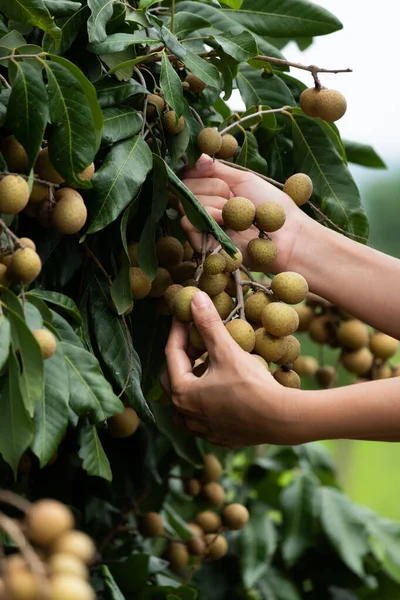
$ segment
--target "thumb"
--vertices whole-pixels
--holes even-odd
[[[211,360],[218,360],[228,350],[236,345],[233,339],[225,327],[211,299],[206,293],[199,291],[194,296],[192,302],[192,313],[195,325],[205,344]]]

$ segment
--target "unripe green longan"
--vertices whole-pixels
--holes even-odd
[[[338,340],[341,346],[350,349],[356,350],[368,345],[369,335],[368,327],[360,321],[356,319],[351,319],[340,324],[337,333]]]
[[[47,546],[53,543],[63,534],[74,527],[74,518],[72,513],[67,506],[55,500],[49,499],[42,499],[33,504],[26,516],[26,527],[28,537],[36,544],[40,546]]]
[[[261,323],[261,315],[264,308],[269,305],[272,301],[272,297],[269,295],[261,291],[259,291],[248,296],[245,301],[244,307],[246,318],[255,323]]]
[[[219,273],[215,275],[210,275],[203,272],[200,278],[199,283],[199,288],[203,291],[207,293],[211,298],[223,292],[225,289],[228,282],[228,275],[225,273]]]
[[[123,439],[129,437],[135,433],[141,423],[135,410],[130,407],[125,407],[124,412],[116,415],[108,419],[108,431],[111,437],[117,439]]]
[[[222,512],[222,520],[224,525],[230,530],[238,530],[242,529],[247,525],[249,518],[249,513],[246,507],[239,503],[226,506]]]
[[[287,346],[286,338],[277,338],[270,335],[263,327],[255,331],[255,353],[259,355],[268,362],[275,362],[284,356]]]
[[[300,98],[300,105],[302,110],[307,116],[314,117],[319,117],[318,112],[316,106],[316,98],[320,90],[312,86],[312,88],[308,88],[301,93]]]
[[[253,223],[256,211],[254,204],[249,199],[241,197],[233,197],[226,202],[222,211],[222,217],[226,227],[235,231],[243,231],[248,229]]]
[[[176,318],[180,321],[188,323],[193,321],[191,306],[191,303],[194,296],[199,290],[199,289],[193,286],[189,286],[184,288],[177,294],[176,299],[174,305],[174,309]]]
[[[228,543],[224,536],[220,535],[216,536],[213,534],[207,534],[205,537],[205,541],[207,546],[208,554],[208,558],[212,560],[218,560],[227,554],[228,550]]]
[[[285,352],[281,358],[275,362],[279,365],[292,365],[296,360],[299,356],[301,348],[300,343],[296,337],[292,335],[288,335],[285,339],[286,339],[286,348]]]
[[[276,381],[285,387],[294,388],[299,389],[301,384],[300,378],[297,373],[293,370],[285,370],[281,368],[275,371],[273,375]]]
[[[184,128],[185,124],[184,118],[182,116],[177,119],[176,112],[172,110],[166,112],[164,116],[164,126],[167,132],[171,135],[176,135],[182,132]]]
[[[32,333],[40,347],[43,359],[47,359],[54,355],[56,350],[57,342],[55,336],[49,331],[45,329],[35,329]]]
[[[255,344],[255,333],[251,325],[246,321],[242,319],[237,318],[227,323],[226,328],[231,336],[242,349],[246,352],[252,352],[254,348]]]
[[[278,255],[278,251],[274,241],[260,238],[254,238],[248,243],[247,250],[250,259],[254,265],[254,270],[264,271],[275,261]]]
[[[369,341],[369,347],[372,353],[375,357],[383,360],[387,360],[395,355],[399,347],[399,343],[398,340],[388,335],[381,332],[375,332],[371,337]]]
[[[220,159],[228,159],[234,157],[237,151],[238,147],[238,143],[235,137],[227,133],[222,135],[222,144],[220,150],[216,153],[216,157]]]
[[[156,244],[156,253],[159,266],[168,269],[172,267],[176,266],[182,262],[183,254],[183,247],[179,240],[171,236],[167,236],[165,237],[159,238]]]
[[[21,282],[26,285],[32,282],[40,273],[42,265],[39,255],[35,251],[27,247],[25,248],[20,248],[16,250],[13,256],[10,269],[10,273],[13,279]]]
[[[206,89],[207,85],[199,78],[193,74],[189,72],[184,81],[189,84],[190,88],[190,90],[194,93],[200,93]]]
[[[189,331],[189,340],[191,344],[194,348],[200,352],[204,352],[206,349],[206,347],[202,338],[195,325],[193,324],[192,324]]]
[[[334,122],[343,117],[347,109],[347,103],[345,98],[339,91],[323,88],[318,93],[315,98],[315,108],[320,118],[328,122]]]
[[[284,337],[292,334],[297,330],[299,319],[296,311],[291,307],[281,302],[272,302],[264,308],[261,314],[261,323],[268,333],[276,337]]]
[[[209,453],[204,456],[204,465],[202,471],[202,476],[201,476],[203,483],[208,483],[214,481],[218,481],[223,473],[223,467],[221,463],[217,457],[213,454]]]
[[[279,299],[288,304],[298,304],[304,300],[308,291],[308,284],[304,277],[298,273],[288,271],[286,272],[280,273],[272,279],[271,288],[272,291]]]
[[[284,185],[283,190],[295,203],[299,207],[305,204],[311,198],[313,191],[313,185],[312,181],[309,176],[303,173],[297,173],[288,178]]]
[[[226,261],[224,257],[220,254],[212,254],[207,256],[204,263],[204,272],[209,275],[215,275],[224,272],[226,268]]]
[[[202,489],[201,494],[203,502],[207,505],[215,508],[220,506],[224,503],[225,497],[225,491],[223,487],[219,484],[215,482],[211,482],[204,485]]]
[[[233,308],[233,302],[231,297],[224,291],[219,294],[213,297],[212,301],[217,310],[217,311],[220,316],[222,320],[225,320],[230,314]]]
[[[141,299],[145,298],[150,292],[152,284],[146,274],[138,267],[130,267],[130,277],[132,296],[134,300]]]
[[[158,513],[154,512],[147,512],[140,517],[139,524],[139,529],[142,535],[145,537],[153,538],[161,536],[164,532],[164,522],[162,518]]]
[[[29,167],[29,159],[24,147],[22,145],[16,138],[13,134],[5,139],[2,143],[1,147],[1,151],[3,155],[8,167],[11,172],[26,172]]]
[[[0,213],[9,214],[16,214],[22,211],[28,203],[30,193],[29,186],[25,179],[18,175],[5,175],[0,182]]]
[[[59,174],[50,161],[48,148],[43,148],[39,153],[36,162],[35,169],[39,175],[42,180],[48,181],[55,184],[60,184],[64,183],[64,178]]]
[[[284,209],[277,203],[270,201],[266,201],[258,205],[256,209],[256,214],[255,218],[257,226],[261,231],[270,232],[274,232],[283,227],[286,219],[286,215]]]
[[[222,145],[222,136],[217,130],[210,127],[206,127],[198,134],[197,141],[197,145],[200,152],[208,155],[213,156],[221,149]]]

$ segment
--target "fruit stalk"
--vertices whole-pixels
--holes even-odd
[[[239,311],[239,315],[240,319],[244,320],[246,319],[244,309],[244,304],[243,289],[242,285],[243,281],[242,281],[240,273],[240,269],[238,269],[233,273],[234,277],[237,291],[237,310]]]
[[[198,284],[204,269],[204,264],[206,256],[207,249],[208,235],[207,233],[202,233],[202,242],[201,259],[201,263],[198,268],[196,272],[195,279],[196,284]]]

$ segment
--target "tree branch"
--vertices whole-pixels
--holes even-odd
[[[275,109],[261,110],[250,115],[246,115],[245,117],[241,117],[239,120],[228,126],[219,132],[222,135],[242,123],[255,117],[260,116],[265,114],[269,114],[281,112],[289,110],[293,107],[287,105],[280,108]]]
[[[224,160],[220,159],[217,159],[220,163],[242,171],[251,173],[257,176],[267,182],[283,190],[284,184],[281,183],[273,179],[263,175],[259,173],[241,165]]]
[[[321,87],[318,77],[317,73],[332,73],[336,74],[341,73],[349,73],[353,70],[349,68],[345,69],[327,69],[318,67],[315,65],[305,65],[273,57],[268,56],[258,55],[252,60],[257,60],[264,61],[269,63],[278,65],[291,67],[311,72],[315,82],[316,87]]]

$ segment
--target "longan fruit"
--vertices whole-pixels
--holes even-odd
[[[219,480],[223,473],[223,467],[219,459],[213,454],[209,453],[204,456],[204,465],[202,469],[201,478],[204,483],[215,482]]]
[[[220,159],[224,159],[225,160],[234,157],[237,151],[238,147],[238,143],[235,137],[228,133],[222,135],[222,144],[220,150],[216,153],[216,157]]]
[[[287,340],[284,338],[277,338],[269,334],[263,327],[255,331],[255,353],[259,355],[268,362],[275,362],[284,356],[287,346]]]
[[[193,321],[191,306],[192,300],[194,296],[199,290],[199,289],[193,286],[185,287],[177,294],[174,305],[174,310],[176,318],[180,321],[188,323]]]
[[[193,522],[189,522],[188,521],[187,526],[192,532],[194,537],[200,537],[200,538],[204,537],[204,531],[197,523]]]
[[[298,273],[286,271],[288,272],[279,273],[273,277],[271,284],[271,289],[275,296],[279,298],[282,301],[288,304],[298,304],[304,300],[308,291],[308,284],[304,277]]]
[[[221,293],[225,290],[228,280],[228,276],[225,272],[212,275],[203,272],[200,278],[199,283],[199,288],[203,291],[207,293],[211,298]]]
[[[69,508],[60,502],[52,499],[43,499],[34,503],[27,513],[26,518],[26,531],[27,535],[31,541],[40,546],[48,546],[53,543],[62,535],[73,528],[75,523],[74,517]]]
[[[242,197],[233,197],[226,202],[222,210],[222,217],[226,227],[234,231],[243,231],[248,229],[253,223],[256,211],[254,204],[249,199]]]
[[[225,290],[231,297],[236,297],[237,293],[237,288],[235,279],[233,274],[229,274],[231,275],[228,278],[227,284]],[[248,276],[244,271],[240,271],[240,280],[243,281],[247,281],[251,284],[251,281]],[[244,285],[243,287],[242,285],[243,294],[245,294],[249,291],[250,287],[250,285]]]
[[[243,262],[243,257],[241,252],[238,248],[233,258],[224,250],[223,250],[219,253],[224,257],[226,262],[225,271],[229,273],[231,273],[235,271],[240,268]]]
[[[321,387],[326,388],[332,387],[336,380],[337,374],[335,367],[327,365],[328,366],[323,366],[319,367],[315,374],[315,378],[318,383]]]
[[[351,373],[361,376],[365,375],[371,368],[373,363],[373,356],[368,348],[363,348],[350,352],[343,352],[341,358],[344,367]]]
[[[378,367],[373,369],[373,375],[372,379],[375,380],[384,379],[392,377],[392,370],[389,365],[382,365]]]
[[[204,485],[201,492],[201,496],[204,503],[209,506],[217,508],[223,504],[225,500],[225,490],[221,485],[216,482],[211,482]]]
[[[184,486],[184,490],[186,494],[192,497],[195,497],[199,495],[201,491],[202,487],[202,486],[199,480],[194,478],[185,481]]]
[[[330,340],[332,335],[332,331],[330,325],[333,325],[334,321],[330,315],[321,315],[312,319],[308,329],[308,333],[311,340],[319,344],[327,344]]]
[[[252,356],[263,366],[269,370],[269,366],[265,359],[260,356],[256,354],[252,354],[251,356]]]
[[[145,298],[150,292],[152,285],[147,275],[138,267],[130,267],[130,279],[132,295],[133,299],[136,300]]]
[[[35,169],[41,179],[55,184],[60,184],[64,183],[64,178],[59,174],[50,161],[48,148],[46,147],[39,152],[36,162]]]
[[[117,414],[108,419],[108,431],[111,437],[117,439],[123,439],[129,437],[135,433],[141,423],[135,410],[130,407],[125,407],[123,413]]]
[[[230,530],[234,531],[242,529],[247,525],[249,518],[249,513],[246,507],[241,504],[237,503],[235,504],[231,504],[225,507],[222,512],[222,521],[225,526]]]
[[[20,237],[19,240],[20,245],[26,247],[30,248],[35,251],[36,251],[36,244],[30,238],[24,237]]]
[[[72,554],[64,553],[58,553],[58,552],[51,555],[48,562],[51,575],[65,574],[72,575],[84,580],[88,579],[89,573],[85,564],[78,558]]]
[[[212,254],[207,256],[204,262],[204,272],[209,275],[216,275],[221,273],[225,271],[226,267],[226,261],[224,257],[220,254]]]
[[[192,247],[190,246],[189,242],[185,242],[184,246],[183,247],[184,251],[182,260],[185,261],[192,261],[194,255],[194,251]]]
[[[303,173],[297,173],[288,178],[284,185],[283,190],[295,203],[299,207],[303,205],[310,200],[313,192],[313,185],[312,181],[309,176]]]
[[[205,553],[206,549],[206,545],[205,541],[203,537],[194,537],[190,539],[189,539],[186,543],[188,551],[191,556],[201,556]]]
[[[341,323],[337,331],[338,340],[341,346],[347,348],[355,350],[359,349],[368,345],[369,339],[369,334],[368,327],[363,323],[357,319],[352,319]]]
[[[206,534],[205,539],[206,544],[207,548],[207,555],[209,559],[214,560],[219,560],[227,554],[228,550],[228,543],[225,537],[221,535],[217,535],[212,534]]]
[[[226,324],[226,328],[230,335],[241,348],[246,352],[252,352],[254,348],[255,344],[255,333],[251,325],[242,319],[238,318],[233,320]]]
[[[293,307],[296,311],[298,315],[299,319],[299,325],[297,329],[298,332],[303,332],[307,331],[314,317],[314,313],[311,307],[304,304],[300,304]]]
[[[196,262],[189,261],[185,261],[170,270],[171,275],[174,283],[183,284],[187,281],[194,278],[197,268]]]
[[[248,243],[247,250],[249,257],[254,265],[254,269],[262,271],[268,268],[276,259],[278,255],[278,251],[274,241],[260,238],[254,238]]]
[[[340,92],[331,89],[323,88],[319,92],[315,97],[315,108],[318,114],[318,117],[328,122],[334,122],[343,117],[347,109],[347,102],[344,96]]]
[[[166,558],[169,562],[169,568],[175,573],[180,573],[188,564],[190,558],[188,550],[186,544],[172,541],[173,542],[169,542],[166,553]]]
[[[65,188],[56,193],[55,197],[57,201],[53,208],[51,215],[51,224],[61,233],[68,235],[74,234],[81,230],[87,219],[87,209],[82,197],[78,192],[70,188]]]
[[[44,201],[49,199],[49,188],[47,185],[34,181],[32,187],[29,198],[29,204],[39,204]]]
[[[159,238],[156,244],[156,253],[159,266],[168,269],[172,267],[176,266],[182,262],[183,256],[183,247],[179,240],[171,236],[168,236]]]
[[[274,362],[279,365],[292,365],[296,360],[299,356],[301,348],[300,343],[296,337],[292,335],[288,335],[286,338],[286,350],[282,357],[278,360]]]
[[[296,311],[292,307],[280,302],[272,302],[264,308],[261,314],[261,321],[262,325],[266,330],[267,332],[276,337],[284,337],[293,334],[297,329],[299,322],[299,318]]]
[[[394,356],[398,350],[399,344],[398,340],[388,335],[381,332],[377,332],[372,334],[369,341],[369,347],[373,355],[377,358],[384,360],[386,360]]]
[[[49,331],[45,329],[37,329],[31,332],[36,340],[40,348],[43,359],[47,359],[54,355],[57,345],[57,341],[54,335]]]
[[[26,285],[32,282],[38,276],[41,271],[42,265],[39,255],[35,251],[27,247],[25,248],[19,248],[14,252],[10,269],[10,273],[13,279],[14,280],[19,281]]]
[[[265,201],[258,205],[256,209],[256,214],[255,218],[257,227],[262,231],[269,232],[274,232],[282,228],[286,220],[286,215],[284,209],[277,203],[270,201]]]
[[[148,512],[140,516],[139,525],[139,529],[141,534],[145,537],[153,538],[161,536],[164,532],[164,522],[160,514],[153,512]]]
[[[311,117],[319,117],[318,112],[316,106],[316,98],[320,90],[312,86],[312,88],[308,88],[301,93],[300,98],[300,106],[304,114]]]
[[[219,294],[213,297],[212,296],[212,301],[216,309],[222,320],[225,320],[230,314],[233,308],[233,302],[231,297],[224,291]]]
[[[50,579],[51,591],[51,596],[52,600],[95,600],[96,596],[94,591],[89,583],[78,577],[68,574],[56,574]]]
[[[318,369],[318,361],[314,357],[310,356],[300,356],[293,362],[293,369],[301,376],[314,376]]]
[[[5,175],[0,182],[0,213],[9,214],[16,214],[22,211],[28,203],[30,194],[29,185],[25,179],[18,175]]]
[[[165,101],[160,95],[156,94],[149,94],[147,97],[147,105],[146,116],[150,121],[158,116],[158,112],[163,112],[165,105]]]
[[[184,81],[186,83],[189,85],[190,89],[193,93],[200,93],[206,89],[207,85],[199,78],[193,74],[192,73],[188,73]]]
[[[299,375],[293,370],[285,370],[279,367],[273,374],[275,380],[283,386],[286,387],[299,389],[301,385],[301,381]]]
[[[79,176],[80,180],[86,181],[90,181],[93,179],[95,172],[95,166],[93,162],[89,165],[89,166],[82,171]],[[81,187],[80,184],[71,184],[70,188],[76,189]]]
[[[16,138],[14,135],[10,135],[2,143],[1,147],[1,151],[3,155],[8,167],[11,172],[26,172],[29,167],[29,159],[24,147],[22,145]]]
[[[0,262],[0,286],[8,287],[10,283],[10,280],[8,274],[8,267]]]
[[[52,549],[53,552],[71,555],[79,559],[86,564],[90,564],[94,560],[96,553],[96,548],[91,538],[83,532],[78,530],[73,530],[65,533],[57,539]]]
[[[137,241],[132,241],[128,243],[127,248],[129,260],[132,267],[139,267],[138,249],[139,245]]]
[[[180,133],[184,130],[185,122],[183,115],[177,119],[176,111],[170,110],[165,113],[163,121],[164,122],[164,126],[168,134],[172,135],[176,135]]]
[[[213,156],[221,149],[222,145],[222,136],[217,130],[210,127],[206,127],[198,134],[197,141],[197,146],[200,152],[208,155]]]
[[[7,594],[6,598],[10,600],[38,600],[39,597],[38,592],[38,585],[35,577],[29,570],[22,570],[19,572],[10,572],[7,578]]]
[[[183,286],[179,284],[171,284],[166,290],[164,294],[164,299],[166,302],[170,313],[173,313],[174,309],[174,305],[176,298],[178,294],[183,288]]]
[[[269,305],[272,301],[272,297],[269,295],[261,291],[257,291],[246,298],[244,305],[245,314],[246,318],[255,323],[261,323],[261,314],[265,307]]]
[[[194,348],[200,352],[202,352],[206,351],[206,347],[202,338],[195,325],[193,324],[192,323],[189,332],[189,340],[191,344]]]
[[[158,267],[156,275],[154,279],[151,284],[151,289],[149,293],[149,298],[159,298],[164,295],[168,287],[173,284],[172,278],[168,270],[162,267]]]
[[[217,531],[221,526],[221,518],[218,514],[210,510],[200,512],[196,515],[195,520],[196,524],[200,526],[202,530],[206,533],[211,533]]]

